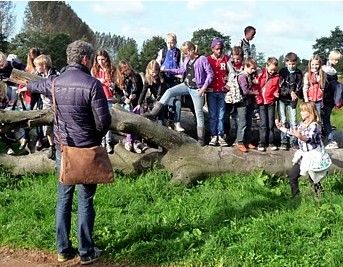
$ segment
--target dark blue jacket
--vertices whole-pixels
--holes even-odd
[[[29,82],[27,86],[28,90],[34,93],[40,93],[52,99],[52,83],[55,79],[55,94],[57,109],[57,121],[59,122],[54,121],[54,139],[58,149],[61,142],[70,146],[83,147],[90,147],[101,144],[102,137],[106,134],[111,123],[111,117],[108,106],[107,100],[103,91],[100,81],[91,76],[89,70],[84,66],[80,64],[74,64],[68,66],[61,72],[60,76],[51,76],[48,78]]]

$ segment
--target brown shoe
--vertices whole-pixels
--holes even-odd
[[[245,146],[244,144],[238,144],[237,147],[240,151],[244,153],[248,152],[248,150]]]
[[[245,146],[249,149],[256,149],[256,146],[252,144],[246,144]]]

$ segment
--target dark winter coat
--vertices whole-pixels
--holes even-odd
[[[80,64],[72,64],[62,70],[60,76],[51,76],[46,79],[28,82],[27,89],[33,93],[40,93],[52,99],[52,83],[55,79],[55,94],[57,109],[57,122],[54,120],[54,139],[58,148],[60,142],[69,146],[82,147],[90,147],[100,145],[102,138],[107,132],[111,123],[111,117],[108,106],[108,103],[102,88],[101,82],[91,76],[89,70],[84,66]]]
[[[296,70],[292,73],[291,74],[288,70],[286,66],[279,71],[280,79],[280,90],[279,99],[285,103],[289,103],[292,102],[291,93],[292,92],[296,93],[296,94],[299,98],[303,98],[302,94],[303,84],[303,77],[302,72],[298,69],[294,69]]]

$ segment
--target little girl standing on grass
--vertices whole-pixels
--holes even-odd
[[[289,177],[292,196],[295,197],[300,194],[299,187],[299,177],[309,174],[311,184],[313,184],[315,193],[318,197],[320,195],[323,189],[320,182],[326,175],[331,162],[330,158],[323,157],[325,151],[321,136],[321,128],[319,122],[320,121],[316,107],[314,102],[304,102],[300,104],[300,113],[302,121],[297,129],[291,130],[284,127],[277,119],[275,122],[278,129],[286,134],[294,136],[298,139],[299,146],[299,150],[297,150],[292,160],[293,164],[292,168],[289,172]]]

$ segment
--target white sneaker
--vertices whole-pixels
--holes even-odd
[[[217,144],[218,136],[212,136],[210,141],[209,144],[211,146],[216,146]]]
[[[141,154],[143,152],[141,147],[141,143],[139,142],[134,142],[133,147],[134,152],[139,153],[137,154]]]
[[[15,153],[12,148],[9,148],[7,151],[7,155],[14,155]]]
[[[328,143],[325,147],[325,149],[338,149],[339,148],[337,142],[336,141],[332,141]]]
[[[124,147],[126,150],[132,152],[132,144],[128,142],[125,142]]]
[[[218,136],[218,144],[221,146],[228,146],[228,145],[224,138],[220,136]]]
[[[186,130],[185,129],[181,127],[181,126],[180,122],[175,122],[174,125],[174,130],[178,132],[182,132]]]
[[[274,151],[278,150],[278,147],[274,145],[269,145],[269,149],[272,151]]]
[[[266,148],[262,145],[258,145],[257,150],[263,152],[267,151],[266,150]]]

